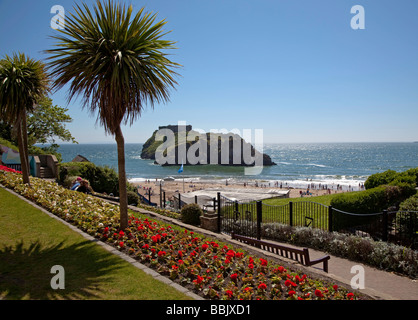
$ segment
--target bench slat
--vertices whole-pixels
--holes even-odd
[[[239,235],[232,232],[231,235],[232,238],[252,246],[257,247],[263,250],[268,251],[280,255],[289,259],[294,260],[302,264],[302,265],[311,266],[316,264],[323,263],[323,270],[328,273],[328,261],[330,258],[330,256],[325,256],[319,259],[311,261],[309,255],[309,250],[306,248],[300,249],[287,247],[282,245],[275,244]]]

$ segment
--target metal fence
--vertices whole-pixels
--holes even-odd
[[[332,232],[333,231],[352,234],[365,237],[370,237],[376,240],[387,241],[411,247],[412,249],[418,248],[418,212],[411,211],[401,212],[384,212],[369,214],[357,214],[345,212],[322,204],[308,201],[294,202],[279,206],[265,204],[260,201],[240,202],[218,195],[220,205],[218,209],[219,231],[229,234],[233,231],[234,233],[258,239],[269,238],[279,229],[279,225],[298,226],[316,228]],[[264,231],[268,229],[268,234]]]

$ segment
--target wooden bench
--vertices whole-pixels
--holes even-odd
[[[239,235],[237,235],[232,232],[231,235],[232,239],[235,239],[243,243],[265,250],[282,256],[289,259],[294,260],[306,266],[311,266],[316,264],[323,263],[323,270],[328,273],[328,260],[331,258],[328,255],[316,260],[310,260],[309,251],[307,248],[300,249],[288,247],[281,245],[255,239]]]

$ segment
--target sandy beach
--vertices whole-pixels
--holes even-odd
[[[282,188],[273,184],[264,183],[260,182],[236,183],[231,184],[224,181],[220,182],[200,181],[187,181],[176,180],[172,181],[163,181],[162,183],[161,190],[165,192],[167,200],[171,200],[174,195],[180,193],[189,193],[194,191],[208,189],[208,188],[227,189],[234,189],[237,191],[247,189],[251,189],[258,190],[262,189],[266,190],[289,190],[289,197],[294,198],[301,197],[301,193],[305,197],[309,197],[346,192],[348,190],[337,190],[319,189],[319,186],[308,189],[304,189],[282,186]],[[156,179],[131,183],[138,188],[138,192],[147,198],[149,197],[148,193],[151,189],[151,202],[159,203],[160,195],[160,180]]]

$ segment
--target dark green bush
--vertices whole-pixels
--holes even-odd
[[[374,175],[369,176],[364,185],[366,189],[371,189],[383,185],[391,184],[392,185],[397,185],[401,183],[408,183],[414,185],[415,187],[418,186],[418,168],[414,168],[401,172],[397,172],[393,170],[388,170],[384,172],[380,173],[372,174]]]
[[[401,211],[418,211],[418,193],[415,194],[404,201],[400,204],[399,209]]]
[[[203,213],[202,209],[197,204],[193,203],[186,205],[181,209],[181,220],[186,223],[193,225],[200,225],[200,217]]]
[[[128,191],[127,193],[128,203],[129,205],[133,205],[136,206],[140,203],[140,199],[138,195],[134,192],[132,191]]]
[[[337,209],[351,213],[364,214],[377,213],[389,208],[389,207],[394,206],[398,207],[401,202],[413,195],[416,191],[412,185],[407,183],[399,183],[399,185],[391,185],[381,186],[370,189],[364,191],[347,193],[342,193],[332,198],[331,202],[331,206]]]
[[[398,174],[399,173],[393,170],[388,170],[386,171],[381,173],[377,173],[370,176],[368,178],[365,182],[364,185],[366,189],[370,189],[383,185],[388,184],[394,180],[397,176]]]
[[[79,176],[89,181],[92,188],[95,192],[104,193],[110,194],[111,193],[116,196],[119,194],[119,188],[118,177],[117,173],[113,169],[106,166],[97,166],[93,163],[89,162],[72,162],[68,163],[64,163],[60,164],[59,169],[59,174],[58,179],[61,184],[64,184],[69,177]]]

